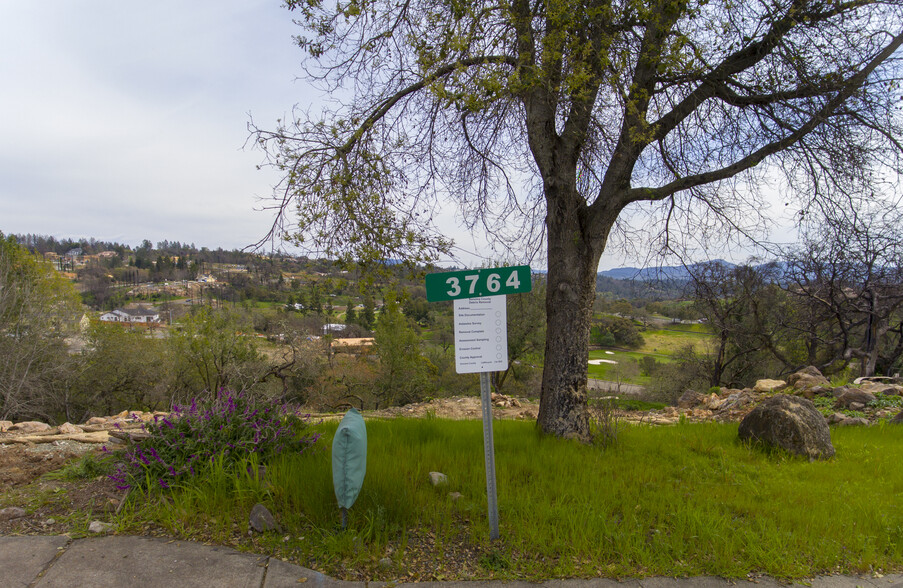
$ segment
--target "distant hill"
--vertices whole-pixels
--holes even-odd
[[[677,280],[679,281],[688,280],[690,276],[687,266],[661,266],[663,267],[642,268],[630,267],[616,268],[599,272],[600,275],[615,279],[626,280],[646,281],[661,280]],[[735,264],[719,259],[712,262],[719,263],[729,268],[735,267]],[[697,263],[689,266],[689,271],[703,264]]]

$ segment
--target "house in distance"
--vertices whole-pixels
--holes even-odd
[[[159,311],[149,308],[141,307],[131,308],[116,309],[112,311],[101,314],[100,320],[106,322],[110,322],[149,325],[159,323],[160,319]]]

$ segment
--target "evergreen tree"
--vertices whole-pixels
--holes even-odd
[[[393,292],[386,295],[383,309],[378,318],[374,332],[374,345],[379,358],[378,376],[374,392],[381,400],[384,405],[403,404],[419,401],[429,385],[428,375],[432,364],[420,354],[420,339],[401,310]]]
[[[372,330],[374,326],[375,320],[374,299],[369,295],[364,297],[363,308],[359,317],[359,323],[364,329]]]

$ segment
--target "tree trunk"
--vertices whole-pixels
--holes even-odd
[[[862,358],[861,376],[870,377],[875,375],[879,360],[880,344],[889,329],[888,312],[881,312],[879,294],[871,288],[867,293],[868,306],[863,359]]]
[[[868,350],[868,355],[863,376],[868,377],[874,376],[878,372],[878,368],[880,359],[880,342],[885,338],[886,334],[889,329],[889,325],[886,319],[872,318],[870,322],[869,329],[870,348]]]
[[[722,328],[719,339],[719,345],[710,376],[710,386],[720,386],[724,375],[726,353],[726,349],[728,344],[728,332]]]
[[[589,238],[584,226],[585,207],[563,205],[561,199],[557,202],[550,197],[547,221],[548,243],[548,268],[546,302],[547,330],[540,407],[537,423],[544,432],[563,437],[589,441],[591,437],[587,399],[587,372],[589,331],[595,292],[598,264],[605,242],[604,238]]]

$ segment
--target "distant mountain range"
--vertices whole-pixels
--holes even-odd
[[[689,266],[667,266],[647,268],[625,267],[601,271],[599,274],[613,279],[642,281],[659,280],[686,280],[690,278],[690,271],[702,265],[700,262]],[[735,264],[720,259],[714,260],[710,263],[719,263],[729,268],[735,267]]]

